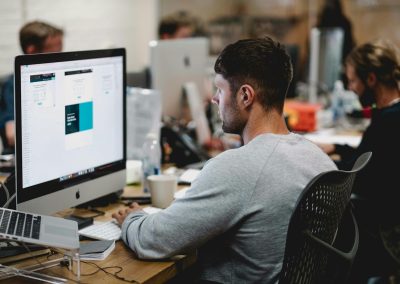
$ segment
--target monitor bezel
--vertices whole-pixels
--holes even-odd
[[[54,53],[27,55],[20,55],[15,58],[15,75],[14,80],[15,91],[14,95],[15,109],[15,156],[17,207],[18,209],[18,204],[39,198],[43,196],[58,192],[76,185],[97,179],[125,169],[126,167],[126,52],[125,48],[117,48],[113,49],[92,50]],[[58,178],[45,182],[25,188],[24,189],[22,180],[23,174],[23,166],[22,155],[18,154],[22,152],[22,142],[21,113],[21,66],[28,65],[52,63],[101,58],[108,57],[122,57],[123,65],[123,84],[122,88],[123,92],[123,110],[121,114],[123,123],[123,155],[122,159],[106,164],[97,166],[93,172],[87,173],[79,176],[75,178],[62,181]]]

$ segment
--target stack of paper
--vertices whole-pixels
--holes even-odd
[[[110,241],[105,240],[101,241],[94,241],[85,243],[81,243],[80,248],[80,259],[83,260],[103,260],[114,250],[115,246],[115,241]]]

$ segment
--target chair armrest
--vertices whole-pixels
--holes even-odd
[[[322,247],[346,260],[351,261],[354,257],[358,249],[359,239],[359,233],[357,224],[354,216],[349,206],[346,211],[350,214],[354,230],[354,236],[351,249],[347,252],[342,251],[336,248],[332,245],[326,242],[315,236],[308,230],[304,230],[303,233],[306,236],[311,240],[322,246]]]

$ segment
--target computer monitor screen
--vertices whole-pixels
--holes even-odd
[[[126,180],[125,173],[126,154],[125,145],[125,103],[126,81],[125,76],[126,64],[125,49],[101,50],[17,56],[15,60],[15,105],[16,137],[16,177],[17,209],[37,213],[48,214],[83,203],[119,190],[123,189]]]
[[[188,38],[184,39],[163,40],[150,42],[151,67],[151,76],[152,88],[160,91],[162,102],[162,115],[177,119],[182,118],[183,94],[184,85],[189,82],[193,82],[197,87],[202,101],[205,96],[205,87],[206,71],[209,53],[209,41],[205,38]]]

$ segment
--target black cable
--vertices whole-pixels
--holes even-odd
[[[97,213],[96,215],[90,216],[88,217],[90,218],[94,218],[96,217],[105,215],[105,212],[97,209],[93,207],[89,206],[86,209],[92,212]]]
[[[93,265],[98,268],[97,269],[96,273],[101,270],[102,271],[107,274],[112,276],[119,280],[129,283],[139,284],[140,283],[134,280],[130,280],[118,275],[120,273],[124,270],[123,269],[121,266],[115,266],[101,267],[95,263],[82,261],[83,262],[87,264]],[[112,273],[106,270],[108,269],[112,269],[115,268],[119,269],[117,272],[113,273]]]
[[[111,266],[101,267],[95,263],[86,261],[81,261],[79,262],[94,266],[98,269],[93,272],[85,274],[80,273],[80,276],[91,276],[99,272],[99,271],[103,271],[104,273],[124,282],[136,284],[141,284],[135,280],[130,280],[117,274],[123,272],[123,268],[120,266]],[[74,279],[69,278],[63,275],[60,275],[51,271],[48,271],[50,276],[56,276],[54,277],[64,278],[70,281],[77,283],[84,284],[84,282],[78,281]],[[56,248],[50,248],[52,254],[47,256],[47,260],[49,260],[49,257],[53,256],[58,253],[59,255],[64,253]],[[28,252],[28,253],[32,254],[32,252],[25,242],[21,241],[15,241],[21,244]],[[44,269],[48,268],[39,260],[38,256],[33,256],[34,260]],[[69,268],[68,263],[64,264],[62,260],[59,264],[63,267]],[[119,270],[113,273],[106,270],[107,269],[117,269]],[[77,276],[72,270],[68,270],[75,276]]]
[[[5,184],[6,183],[0,182],[0,187],[4,189],[6,195],[6,199],[5,203],[0,207],[7,208],[8,208],[8,207],[13,200],[15,199],[16,195],[15,193],[10,196],[10,192],[8,188]]]
[[[0,185],[3,189],[4,187],[4,189],[6,196],[6,203],[10,197],[10,194],[7,187],[6,187],[4,183],[0,181]],[[2,207],[4,207],[3,205]]]
[[[91,265],[97,268],[98,269],[93,272],[88,273],[84,274],[82,273],[79,275],[84,276],[91,276],[99,272],[100,271],[102,271],[108,275],[112,276],[119,280],[129,283],[137,284],[141,284],[140,283],[134,280],[130,280],[118,275],[120,273],[124,270],[123,269],[121,266],[113,266],[101,267],[95,263],[86,261],[81,261],[79,262],[84,263],[90,265]],[[109,272],[107,269],[116,269],[114,268],[118,269],[118,271],[114,273]],[[64,267],[68,268],[68,265],[64,265]],[[77,275],[75,273],[71,271],[75,276]],[[61,252],[59,251],[58,251],[59,253]]]

